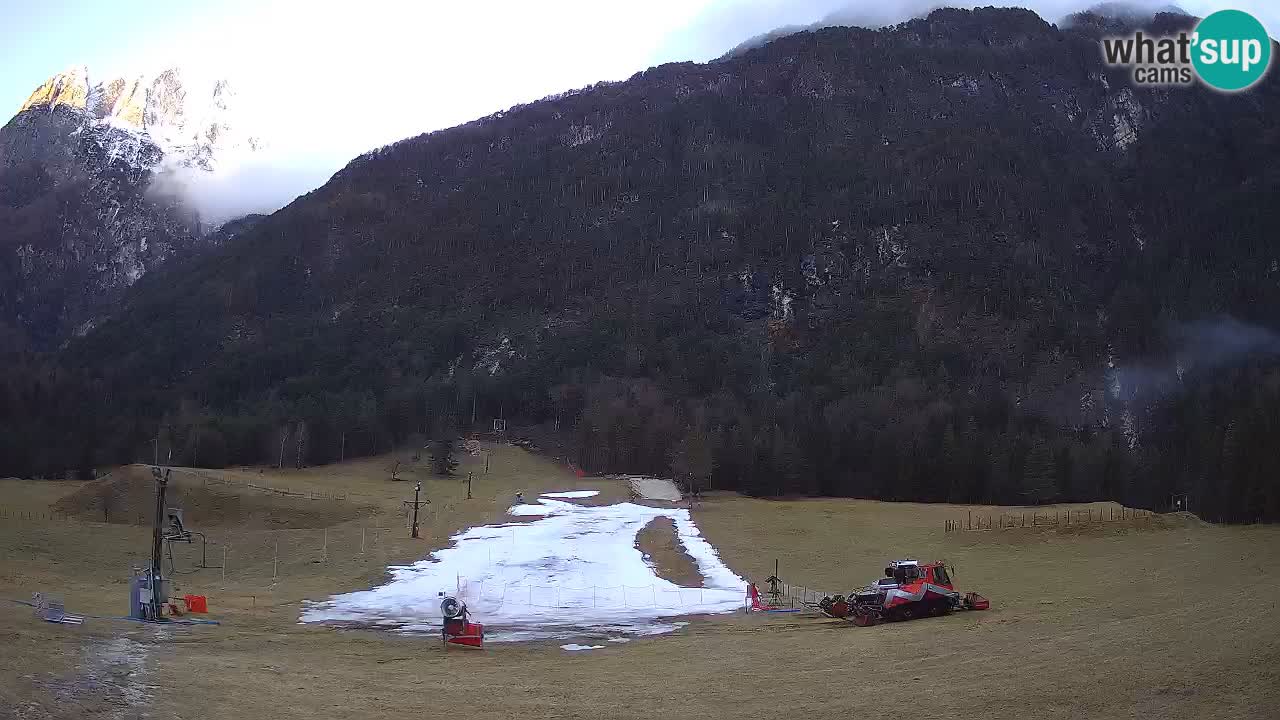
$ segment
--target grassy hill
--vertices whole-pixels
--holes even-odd
[[[1280,651],[1274,591],[1280,559],[1280,531],[1270,526],[1211,526],[1186,515],[1067,528],[945,533],[942,522],[976,512],[1018,512],[1022,509],[840,500],[761,500],[714,492],[694,510],[693,518],[735,572],[762,581],[779,558],[783,578],[794,584],[840,591],[878,576],[884,560],[897,557],[944,558],[957,568],[957,586],[981,591],[993,600],[992,611],[860,629],[818,617],[733,615],[699,618],[673,635],[642,639],[583,654],[564,653],[553,643],[499,645],[477,653],[445,651],[435,639],[298,625],[299,601],[380,583],[385,565],[415,560],[467,525],[498,520],[516,493],[595,487],[616,500],[627,496],[620,481],[577,477],[553,462],[508,446],[492,446],[489,475],[480,474],[469,502],[458,479],[423,479],[431,502],[421,541],[408,540],[399,507],[411,484],[389,480],[396,456],[305,470],[174,471],[180,488],[203,488],[202,475],[346,498],[329,501],[359,516],[324,527],[264,527],[249,513],[243,526],[222,522],[211,536],[231,550],[227,577],[216,567],[177,576],[181,590],[207,594],[220,626],[162,631],[97,618],[77,628],[40,624],[21,605],[0,605],[0,626],[8,650],[0,656],[0,700],[36,719],[106,715],[121,711],[180,718],[196,707],[210,720],[251,716],[268,706],[275,717],[419,717],[446,709],[473,717],[651,718],[660,715],[736,718],[764,715],[833,715],[906,699],[923,717],[1219,717],[1264,718],[1278,700],[1275,670]],[[73,519],[39,522],[0,520],[0,582],[16,600],[35,590],[64,594],[70,609],[110,616],[123,611],[128,565],[145,557],[149,535],[146,528]],[[0,480],[0,507],[36,509],[60,502],[56,488],[82,494],[87,487]],[[192,570],[194,549],[179,549],[178,568]],[[461,471],[483,471],[483,458],[472,458]],[[224,493],[260,492],[228,484]],[[273,565],[272,542],[283,560]]]

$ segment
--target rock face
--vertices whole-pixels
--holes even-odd
[[[153,77],[117,78],[95,83],[84,67],[57,74],[39,86],[0,132],[0,344],[16,347],[47,348],[91,327],[123,290],[159,263],[208,244],[207,227],[194,211],[184,208],[177,191],[184,174],[210,172],[240,161],[263,146],[258,139],[239,130],[234,90],[226,81],[186,83],[180,70],[169,69]]]

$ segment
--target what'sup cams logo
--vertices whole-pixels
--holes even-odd
[[[1256,84],[1266,73],[1271,61],[1271,40],[1261,22],[1247,13],[1237,10],[1222,10],[1205,17],[1190,34],[1184,32],[1172,37],[1150,37],[1139,31],[1131,37],[1106,38],[1102,42],[1104,60],[1108,65],[1131,68],[1134,83],[1149,86],[1191,85],[1197,77],[1208,86],[1221,91],[1232,92],[1244,90]]]

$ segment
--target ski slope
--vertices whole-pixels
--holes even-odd
[[[645,635],[670,632],[678,626],[670,619],[681,615],[732,612],[743,606],[745,581],[725,566],[714,548],[702,537],[687,509],[655,508],[629,503],[587,507],[546,496],[532,504],[515,506],[508,512],[537,520],[474,527],[453,536],[451,545],[412,565],[390,567],[391,582],[373,589],[338,595],[305,605],[300,621],[384,627],[407,633],[440,631],[440,594],[448,593],[466,601],[474,621],[485,623],[487,639],[494,641]],[[692,557],[704,579],[701,587],[681,587],[659,577],[636,547],[636,534],[653,519],[669,517],[686,552]]]

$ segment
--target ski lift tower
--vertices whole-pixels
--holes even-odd
[[[150,565],[146,570],[136,569],[130,584],[130,616],[139,619],[158,621],[163,619],[163,606],[167,598],[167,583],[162,574],[162,560],[165,541],[166,510],[165,499],[172,470],[168,468],[161,469],[158,465],[152,467],[152,474],[156,482],[151,555]]]

